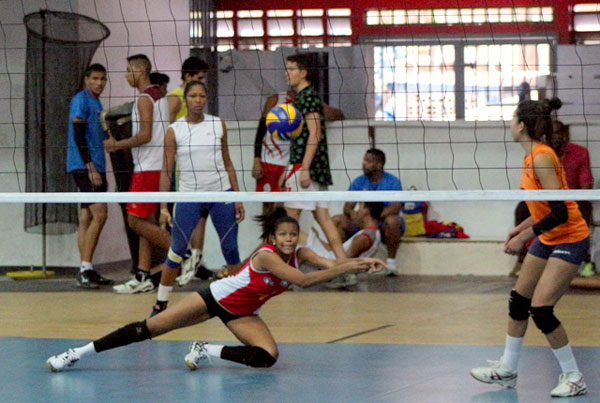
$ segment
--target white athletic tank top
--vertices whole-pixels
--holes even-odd
[[[204,191],[226,191],[232,188],[223,162],[221,141],[223,136],[222,122],[220,118],[209,114],[204,114],[204,121],[197,124],[188,124],[184,116],[169,126],[174,130],[177,147],[177,168],[179,172],[179,191],[189,192]]]
[[[274,138],[267,130],[267,132],[263,139],[262,146],[262,162],[274,165],[285,166],[289,165],[290,155],[290,149],[291,141],[285,141]],[[285,102],[291,102],[286,92],[278,94],[277,104]]]
[[[151,99],[153,103],[153,114],[152,137],[150,142],[138,147],[131,148],[134,165],[134,172],[147,171],[158,171],[162,170],[162,166],[164,149],[164,138],[169,121],[168,106],[167,101],[160,91],[157,86],[153,85],[146,88],[134,102],[132,110],[132,135],[138,135],[140,127],[140,120],[138,106],[139,99],[143,96]]]

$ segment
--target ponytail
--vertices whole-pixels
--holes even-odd
[[[286,210],[283,208],[279,207],[275,209],[275,210],[268,214],[258,215],[260,216],[255,217],[255,221],[261,225],[261,231],[262,229],[261,238],[264,243],[268,243],[270,236],[274,234],[279,225],[283,223],[291,223],[295,225],[299,230],[299,225],[296,219],[288,216]]]
[[[555,136],[554,134],[551,116],[551,112],[558,109],[563,105],[559,98],[553,98],[550,100],[535,101],[529,100],[518,103],[516,114],[519,122],[523,122],[530,138],[537,141],[543,141],[553,149],[557,154],[563,149],[565,141],[561,136]]]

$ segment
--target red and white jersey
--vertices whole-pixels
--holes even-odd
[[[290,158],[290,150],[291,142],[274,138],[271,134],[267,132],[262,141],[262,155],[261,157],[263,162],[275,165],[284,166],[288,165]],[[294,100],[285,93],[281,94],[277,94],[278,97],[277,104],[282,103],[290,103]]]
[[[253,258],[260,253],[276,253],[276,247],[270,243],[262,247],[254,253],[239,272],[234,276],[221,279],[210,284],[210,289],[213,296],[218,303],[229,312],[236,315],[252,315],[257,314],[264,303],[272,297],[280,294],[289,289],[290,283],[277,277],[269,271],[260,271],[255,269],[252,264]],[[293,254],[286,263],[294,268],[298,267],[297,262],[296,253]]]

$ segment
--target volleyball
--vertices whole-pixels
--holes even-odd
[[[283,103],[272,108],[267,115],[266,120],[267,128],[272,136],[280,140],[288,141],[298,137],[302,131],[304,122],[301,112],[290,103]]]

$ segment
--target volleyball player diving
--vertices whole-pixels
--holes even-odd
[[[587,389],[583,376],[579,370],[564,327],[554,314],[554,307],[567,290],[571,281],[577,273],[580,264],[586,256],[589,245],[589,231],[575,201],[526,201],[531,216],[509,232],[504,248],[506,253],[518,254],[529,240],[537,236],[526,256],[514,289],[510,292],[508,329],[504,353],[499,361],[489,361],[490,366],[474,368],[470,372],[473,377],[481,382],[498,384],[507,387],[515,387],[517,379],[517,366],[530,315],[535,324],[544,334],[562,370],[557,386],[550,392],[552,397],[567,397],[585,394]],[[568,189],[564,170],[555,151],[560,149],[559,139],[553,133],[550,113],[556,106],[556,101],[539,101],[522,101],[517,107],[510,126],[513,139],[524,148],[526,154],[523,163],[520,187],[525,190]]]
[[[385,269],[384,261],[373,258],[350,259],[341,263],[320,257],[307,248],[298,247],[299,225],[295,219],[287,216],[282,208],[262,218],[263,238],[269,239],[269,243],[257,249],[237,275],[218,280],[196,293],[192,293],[170,308],[146,320],[129,324],[101,338],[81,347],[72,349],[48,359],[46,364],[52,371],[57,372],[72,366],[85,356],[153,338],[177,329],[194,325],[217,316],[243,345],[239,346],[226,346],[197,342],[191,344],[190,351],[184,358],[186,365],[193,371],[201,362],[211,356],[253,367],[270,367],[276,363],[279,354],[276,343],[268,327],[259,316],[260,309],[265,302],[287,290],[292,284],[305,287],[330,280],[341,274],[351,272],[377,271]],[[304,274],[296,267],[305,262],[327,269]]]

